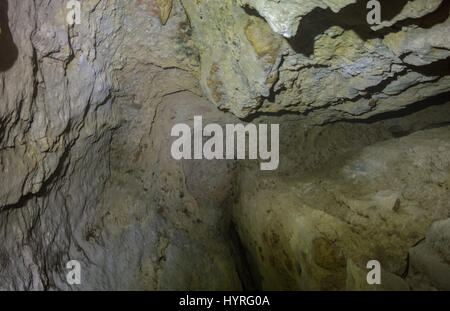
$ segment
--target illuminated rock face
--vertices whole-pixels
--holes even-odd
[[[382,4],[382,22],[379,26],[367,25],[365,1],[153,0],[110,1],[82,0],[80,25],[67,26],[67,1],[1,0],[0,11],[0,289],[97,289],[192,289],[370,289],[365,282],[366,261],[378,258],[388,279],[380,289],[448,289],[444,271],[449,267],[447,254],[449,202],[449,105],[450,77],[449,6],[447,1],[391,1]],[[233,124],[245,121],[280,124],[280,169],[273,173],[260,172],[258,163],[227,161],[176,161],[170,157],[170,128],[177,123],[191,124],[194,115],[202,115],[204,123]],[[67,284],[65,263],[78,259],[82,268],[82,284]],[[426,235],[426,242],[417,244]]]
[[[356,2],[356,0],[315,0],[311,1],[305,0],[280,0],[276,1],[254,0],[240,0],[239,3],[243,6],[256,9],[261,16],[266,20],[273,30],[275,32],[287,38],[291,38],[296,35],[299,25],[301,19],[315,9],[329,9],[335,13],[337,13],[343,8]]]
[[[367,24],[366,15],[368,11],[364,1],[277,1],[240,1],[242,8],[233,1],[204,1],[182,0],[190,18],[201,54],[201,84],[209,99],[222,109],[230,111],[239,117],[248,117],[260,113],[290,112],[308,114],[308,118],[318,123],[343,119],[365,119],[377,114],[397,110],[437,94],[448,92],[450,88],[448,62],[450,42],[446,34],[450,26],[448,3],[440,1],[395,1],[382,4],[381,14],[383,23],[376,27]],[[439,66],[429,65],[441,61]]]
[[[81,24],[67,27],[65,1],[48,1],[46,6],[40,6],[38,1],[7,1],[8,7],[2,7],[2,51],[7,38],[19,51],[15,61],[0,71],[0,226],[2,230],[0,250],[0,289],[187,289],[237,289],[241,287],[221,224],[224,211],[219,207],[228,197],[233,170],[225,163],[187,164],[183,166],[160,151],[169,146],[170,131],[165,131],[175,113],[177,122],[187,121],[192,113],[205,114],[208,109],[218,123],[224,115],[201,97],[196,76],[198,57],[190,38],[187,18],[179,2],[174,3],[168,19],[168,2],[125,1],[120,4],[114,2],[82,1]],[[69,285],[66,281],[66,263],[70,260],[79,260],[82,270],[81,285]],[[214,171],[214,182],[204,180],[193,165],[198,165],[208,177]],[[201,196],[201,204],[196,199],[202,189],[211,189],[211,196]],[[161,14],[154,14],[154,4],[161,6]],[[6,26],[4,16],[10,17]],[[4,37],[10,31],[11,38]]]

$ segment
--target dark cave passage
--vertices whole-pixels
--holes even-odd
[[[18,56],[18,49],[13,40],[12,35],[10,31],[8,17],[8,0],[1,0],[0,3],[0,72],[6,71],[12,67],[16,61]]]

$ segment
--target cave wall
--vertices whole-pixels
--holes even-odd
[[[446,35],[450,22],[448,18],[449,4],[444,1],[384,1],[382,5],[384,18],[395,22],[384,22],[377,31],[373,31],[366,20],[366,1],[204,1],[184,0],[183,2],[190,17],[201,55],[201,84],[207,97],[220,108],[225,109],[242,118],[260,113],[271,114],[282,112],[300,112],[308,115],[308,120],[316,123],[347,119],[366,119],[377,114],[398,110],[416,102],[449,91],[448,62],[450,41]]]
[[[360,1],[318,1],[82,0],[82,24],[69,26],[66,21],[66,0],[0,1],[0,290],[121,290],[338,289],[366,289],[364,261],[372,257],[380,258],[388,279],[382,289],[448,289],[449,197],[449,90],[449,7],[447,1],[383,1],[383,23],[373,28],[366,24],[366,6]],[[170,156],[170,127],[179,122],[191,123],[194,115],[203,115],[204,121],[222,124],[244,122],[281,124],[280,170],[272,174],[261,173],[255,163],[231,161],[174,161]],[[72,259],[80,261],[84,271],[81,285],[67,285],[65,263]]]
[[[104,3],[85,19],[85,23],[75,29],[68,27],[65,19],[66,11],[61,1],[2,1],[2,21],[7,17],[8,32],[17,54],[9,69],[2,70],[1,89],[1,180],[0,193],[2,238],[1,243],[2,269],[0,275],[2,289],[30,289],[67,288],[65,277],[65,265],[60,264],[83,252],[76,240],[102,190],[108,175],[111,130],[116,124],[112,110],[112,84],[109,66],[114,50],[106,45],[107,38],[118,29],[117,14]],[[90,12],[96,5],[95,1],[85,2],[85,12]]]

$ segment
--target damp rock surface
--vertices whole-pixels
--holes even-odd
[[[190,39],[190,28],[181,3],[169,1],[153,3],[146,1],[82,1],[82,24],[71,27],[66,24],[65,1],[49,1],[45,6],[39,1],[7,1],[8,7],[2,7],[2,33],[4,33],[3,16],[8,16],[9,33],[18,52],[17,60],[10,69],[1,72],[0,191],[0,225],[2,229],[0,252],[0,288],[4,290],[77,290],[242,289],[225,237],[226,219],[220,205],[229,197],[226,186],[234,171],[229,165],[204,163],[194,164],[208,176],[222,171],[222,180],[216,178],[214,183],[199,176],[196,169],[170,159],[170,123],[176,121],[185,122],[195,114],[210,113],[215,120],[221,120],[223,114],[201,97],[196,76],[198,58]],[[66,280],[66,262],[78,259],[82,268],[82,284],[70,286]],[[207,187],[212,195],[198,197],[202,187]],[[158,5],[161,14],[154,14],[153,5]]]
[[[448,247],[446,221],[434,222],[443,219],[448,219],[449,203],[449,127],[415,132],[405,137],[388,139],[361,148],[355,147],[362,142],[356,139],[351,152],[342,147],[334,149],[325,136],[339,138],[339,132],[352,131],[352,126],[322,132],[321,136],[316,138],[315,143],[329,147],[328,163],[309,171],[298,174],[292,168],[276,177],[264,174],[248,167],[240,171],[239,182],[240,195],[233,209],[233,217],[245,247],[249,250],[253,276],[260,281],[260,287],[266,290],[353,290],[362,289],[395,290],[422,289],[448,288],[440,271],[448,270],[445,257]],[[383,268],[381,287],[369,286],[366,281],[367,270],[365,265],[371,260],[378,260]],[[436,281],[421,283],[408,281],[409,264]],[[440,263],[439,268],[432,263],[430,256]],[[313,148],[310,152],[327,153]],[[424,247],[430,247],[433,251],[424,251]],[[304,162],[313,161],[306,156]],[[425,237],[425,242],[415,247]]]
[[[204,1],[182,0],[192,24],[194,36],[198,41],[201,58],[201,85],[207,97],[220,108],[231,112],[242,119],[257,114],[273,114],[284,112],[307,114],[310,121],[318,123],[346,119],[365,119],[378,114],[401,109],[415,103],[449,91],[449,53],[450,43],[447,34],[450,24],[448,3],[444,1],[395,1],[382,3],[382,24],[374,28],[366,22],[368,10],[364,1],[302,1],[298,0],[270,1],[249,0],[237,3],[231,0],[219,1]]]
[[[68,26],[66,0],[0,0],[0,290],[120,290],[367,289],[365,262],[377,258],[383,266],[383,285],[377,289],[448,289],[448,239],[450,155],[449,1],[383,1],[382,25],[368,26],[364,1],[154,0],[82,0],[80,24]],[[260,172],[258,161],[174,160],[170,154],[172,126],[183,122],[192,128],[195,115],[201,115],[205,124],[280,123],[280,167],[275,173]],[[68,260],[81,262],[82,284],[70,285],[66,278]]]

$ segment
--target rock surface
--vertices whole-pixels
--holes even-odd
[[[166,20],[168,13],[153,15],[148,2],[82,1],[82,23],[69,28],[65,21],[65,1],[49,1],[45,6],[39,1],[8,2],[10,7],[2,9],[2,15],[8,13],[11,35],[19,53],[15,65],[1,73],[1,145],[0,224],[3,234],[0,249],[0,288],[24,290],[65,289],[81,290],[92,289],[240,289],[241,285],[223,231],[227,221],[219,204],[227,198],[227,191],[222,189],[233,171],[222,165],[223,179],[205,183],[188,165],[184,167],[173,160],[166,163],[168,156],[161,151],[167,151],[171,113],[178,113],[177,121],[182,121],[194,114],[211,110],[216,119],[228,119],[199,97],[196,77],[197,56],[189,40],[189,24],[180,3],[174,3],[171,20]],[[66,281],[66,262],[74,259],[80,261],[83,271],[82,285],[69,286]],[[211,202],[194,198],[204,186],[222,194],[210,197]],[[205,172],[218,172],[216,165],[196,163]],[[210,210],[209,203],[217,207]],[[196,259],[187,263],[186,258]]]
[[[1,244],[2,266],[0,273],[1,289],[39,289],[60,288],[61,283],[67,284],[64,276],[65,262],[78,256],[82,251],[77,242],[83,221],[89,216],[89,210],[93,208],[109,174],[109,145],[111,138],[111,130],[116,124],[112,110],[112,83],[109,66],[113,53],[111,37],[120,27],[117,12],[103,2],[84,0],[82,25],[73,28],[67,26],[65,4],[60,1],[17,1],[2,1],[2,24],[6,18],[12,44],[17,52],[16,60],[0,73],[0,125],[0,169],[1,173],[0,196],[0,225],[3,231]]]
[[[431,284],[433,289],[438,289],[442,288],[448,290],[450,289],[450,271],[449,267],[450,259],[449,253],[450,249],[450,218],[435,222],[431,227],[426,236],[418,245],[411,249],[409,253],[410,273],[409,277],[412,283],[417,284],[418,289],[428,289],[423,284]]]
[[[287,38],[293,37],[297,32],[299,25],[301,19],[316,8],[325,9],[329,9],[335,13],[337,13],[343,8],[351,4],[356,2],[356,0],[315,0],[311,1],[303,0],[282,0],[276,1],[254,0],[239,0],[240,4],[257,10],[257,11],[268,23],[275,32]]]
[[[383,266],[383,285],[375,289],[448,289],[448,241],[450,149],[449,60],[449,6],[447,1],[390,1],[382,25],[372,28],[365,22],[367,9],[359,1],[157,0],[82,0],[81,24],[68,26],[66,0],[0,1],[0,290],[130,290],[367,289],[365,261],[378,258]],[[170,155],[170,129],[179,122],[192,126],[193,115],[202,115],[205,123],[229,124],[246,121],[281,123],[281,168],[273,174],[261,173],[257,162],[215,161],[174,161]],[[82,285],[68,285],[66,263],[70,260],[79,260],[82,266]]]
[[[216,1],[182,0],[190,18],[201,55],[201,84],[209,99],[221,109],[228,110],[241,118],[263,113],[270,114],[285,112],[308,114],[308,119],[318,123],[346,119],[365,119],[377,114],[401,109],[416,102],[450,91],[449,71],[450,41],[446,34],[450,26],[448,2],[418,0],[410,2],[397,0],[382,4],[384,19],[379,31],[372,30],[366,19],[367,10],[363,1],[302,1],[298,0],[268,1],[250,0],[241,2],[242,8],[232,0]]]
[[[266,290],[354,290],[358,289],[407,290],[417,285],[406,282],[408,250],[424,237],[432,222],[449,217],[449,170],[450,128],[420,131],[408,136],[380,142],[351,152],[352,156],[343,158],[339,149],[333,152],[339,158],[321,168],[301,174],[287,173],[277,177],[261,175],[257,170],[240,170],[239,184],[240,196],[233,215],[243,243],[249,251],[255,278],[260,280],[260,287]],[[443,252],[441,271],[448,270],[448,264],[444,264],[448,245],[446,231],[437,229],[439,225],[435,224],[427,238],[427,245],[435,243],[436,254]],[[366,278],[367,273],[366,264],[371,260],[378,260],[383,268],[381,286],[375,287],[367,285]],[[445,276],[434,271],[433,279],[439,280],[437,288],[449,289]],[[412,265],[417,266],[420,259],[419,250],[412,249],[410,256]],[[317,138],[316,143],[325,142],[325,138]],[[436,267],[428,263],[421,263],[428,268]],[[428,256],[431,252],[421,251]]]

